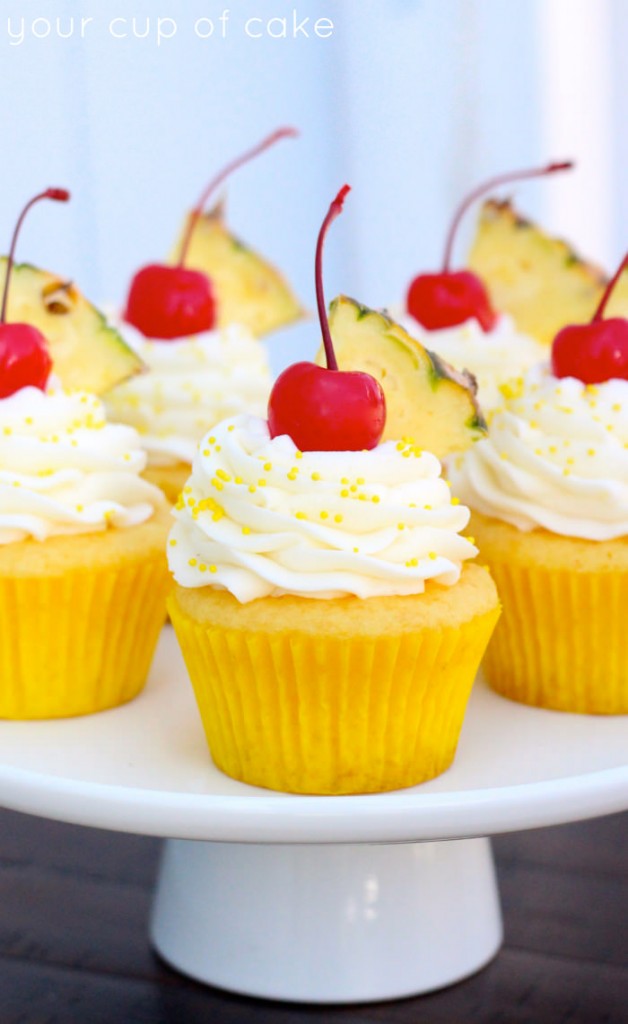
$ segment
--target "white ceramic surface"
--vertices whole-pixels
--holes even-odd
[[[489,840],[477,839],[452,842],[355,846],[257,845],[170,841],[166,844],[151,924],[151,938],[158,952],[173,966],[200,981],[245,994],[274,999],[316,1003],[359,1002],[397,998],[429,991],[460,980],[479,969],[495,955],[501,942],[501,918]]]
[[[36,723],[0,722],[0,804],[18,810],[92,826],[185,839],[264,843],[315,843],[413,841],[471,837],[575,820],[628,808],[628,717],[609,718],[567,715],[519,706],[492,693],[480,680],[476,685],[453,767],[439,778],[412,789],[374,796],[340,797],[305,797],[274,793],[235,782],[217,770],[209,757],[190,686],[173,634],[166,626],[147,688],[138,699],[122,708],[78,719]]]

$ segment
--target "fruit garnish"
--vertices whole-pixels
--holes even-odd
[[[337,356],[341,364],[348,369],[365,371],[379,381],[385,394],[387,414],[382,441],[411,439],[413,443],[441,458],[453,452],[461,452],[486,434],[487,427],[476,399],[477,386],[474,377],[467,371],[459,372],[426,348],[386,314],[366,307],[352,299],[342,295],[331,301],[329,322]],[[317,362],[323,357],[319,351]]]
[[[18,236],[25,217],[33,205],[44,199],[66,202],[70,199],[70,193],[64,189],[49,188],[30,199],[20,213],[13,234],[8,257],[0,310],[0,398],[8,397],[24,387],[32,386],[44,391],[52,368],[52,360],[49,353],[45,336],[33,324],[22,322],[7,322],[7,308],[10,282]]]
[[[566,326],[559,331],[553,342],[551,359],[553,372],[556,377],[574,377],[587,384],[598,384],[613,378],[628,379],[628,319],[618,317],[603,319],[610,298],[624,269],[628,266],[628,252],[606,289],[590,323]]]
[[[268,420],[271,438],[287,433],[301,451],[355,451],[374,448],[380,441],[386,421],[386,401],[380,384],[368,373],[339,370],[327,316],[323,290],[322,261],[324,242],[329,226],[341,212],[350,187],[345,185],[332,202],[319,233],[316,250],[315,267],[316,296],[326,362],[325,367],[309,362],[299,362],[288,367],[278,378],[271,392],[268,408]]]
[[[560,329],[566,325],[589,322],[609,281],[607,275],[600,269],[584,259],[565,241],[548,235],[517,211],[509,201],[498,201],[491,199],[483,204],[475,237],[469,255],[469,266],[486,282],[492,302],[503,312],[511,315],[520,331],[538,339],[549,346]],[[612,295],[608,309],[610,315],[628,317],[628,269],[622,275]]]
[[[132,279],[123,318],[147,337],[166,341],[189,336],[211,330],[216,326],[222,298],[220,287],[216,285],[213,274],[208,274],[204,267],[194,268],[190,260],[190,247],[209,197],[234,171],[250,161],[282,138],[295,136],[297,132],[292,128],[280,128],[224,167],[209,183],[188,219],[175,266],[151,264],[139,270]]]
[[[82,294],[74,284],[57,275],[26,264],[14,264],[8,300],[8,320],[22,321],[38,328],[45,337],[55,373],[65,390],[85,390],[95,394],[101,394],[144,369],[142,361],[126,343],[120,334]],[[0,288],[3,282],[8,261],[4,256],[0,261]]]
[[[407,296],[407,312],[425,328],[430,330],[457,326],[475,317],[483,331],[488,332],[494,327],[498,315],[493,307],[486,285],[481,278],[471,270],[451,271],[451,263],[454,243],[459,225],[468,208],[485,193],[501,185],[526,179],[544,176],[572,168],[573,162],[565,161],[537,168],[508,173],[491,178],[474,189],[463,199],[456,210],[447,236],[443,268],[439,273],[420,274],[411,282]]]

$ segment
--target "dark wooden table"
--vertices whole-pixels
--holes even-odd
[[[160,846],[157,840],[79,828],[0,810],[0,1024],[193,1024],[210,1021],[214,1024],[316,1024],[320,1022],[414,1024],[474,1022],[490,1024],[628,1024],[628,813],[563,827],[504,836],[494,840],[506,927],[506,942],[496,961],[473,978],[441,992],[403,1001],[347,1007],[311,1007],[257,1001],[206,988],[175,973],[157,959],[147,944],[147,921]]]

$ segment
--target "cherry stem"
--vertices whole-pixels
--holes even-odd
[[[70,199],[70,194],[67,190],[59,188],[49,188],[32,198],[24,207],[18,219],[13,235],[7,262],[6,275],[4,285],[0,315],[0,324],[6,323],[6,312],[7,308],[9,280],[14,263],[15,251],[18,237],[22,224],[27,213],[33,205],[43,199],[49,199],[57,201],[66,202]]]
[[[350,185],[344,185],[332,202],[320,230],[317,243],[315,261],[315,275],[317,306],[322,333],[327,365],[328,370],[339,370],[332,341],[328,320],[323,288],[322,263],[323,248],[326,235],[330,225],[342,211],[346,196],[351,190]]]
[[[456,211],[447,236],[443,268],[443,272],[449,274],[454,241],[460,222],[470,205],[487,192],[502,185],[521,180],[545,176],[553,173],[572,169],[574,165],[573,161],[552,162],[543,167],[508,173],[491,178],[477,187],[462,200]]]
[[[209,198],[216,188],[236,170],[253,159],[283,138],[295,137],[299,134],[298,130],[292,127],[282,127],[273,132],[259,143],[225,166],[210,182],[205,189],[189,218],[181,246],[178,266],[183,267],[193,233]]]
[[[593,317],[591,323],[595,323],[602,320],[605,309],[612,293],[616,285],[624,270],[628,265],[628,253],[626,253],[620,265],[612,279],[610,280],[605,289],[599,304]]]

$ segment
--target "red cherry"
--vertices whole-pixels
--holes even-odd
[[[182,243],[178,264],[174,266],[151,264],[139,270],[132,279],[123,318],[145,336],[161,340],[170,340],[197,334],[214,328],[216,321],[216,302],[211,280],[200,271],[186,269],[184,265],[192,235],[211,193],[237,169],[283,138],[297,136],[297,131],[292,128],[280,128],[222,169],[205,189],[189,219]]]
[[[504,174],[484,182],[465,197],[456,210],[447,237],[443,269],[440,273],[421,274],[412,281],[408,291],[406,303],[407,312],[424,327],[429,330],[456,326],[474,317],[485,332],[490,331],[496,323],[497,315],[493,308],[485,285],[477,275],[470,271],[453,272],[450,268],[454,240],[461,220],[468,207],[485,193],[500,185],[528,178],[543,176],[572,168],[573,162],[559,162],[538,168]]]
[[[145,336],[162,340],[167,340],[196,334],[213,329],[215,322],[215,303],[211,281],[201,272],[182,267],[151,264],[136,272],[131,284],[124,318]]]
[[[0,324],[0,398],[6,398],[24,387],[31,386],[45,390],[52,366],[52,361],[48,353],[44,336],[36,327],[26,324]]]
[[[572,325],[562,328],[555,337],[552,347],[552,370],[556,377],[574,377],[587,384],[601,383],[613,378],[628,379],[628,319],[620,318],[602,319],[604,311],[614,288],[628,262],[627,252],[614,276],[607,286],[591,322],[583,325]]]
[[[6,316],[10,278],[14,263],[17,239],[24,219],[27,213],[34,204],[43,199],[67,202],[70,197],[69,191],[57,188],[50,188],[31,199],[24,207],[18,219],[13,235],[9,252],[0,313],[0,398],[6,398],[26,386],[32,386],[44,391],[52,368],[52,363],[43,334],[35,327],[26,323],[6,323]]]
[[[301,451],[355,451],[374,448],[382,438],[386,416],[385,397],[379,382],[367,373],[357,371],[343,372],[338,369],[327,317],[322,282],[322,256],[325,237],[331,223],[340,213],[350,187],[345,185],[331,204],[318,236],[315,265],[317,304],[328,368],[305,362],[296,363],[284,370],[273,386],[268,405],[268,421],[271,438],[287,433]]]
[[[455,272],[420,275],[413,280],[408,291],[407,304],[408,312],[427,329],[431,330],[450,327],[474,318],[478,321],[483,331],[488,332],[494,327],[498,316],[493,309],[486,288],[480,278],[468,269]]]

